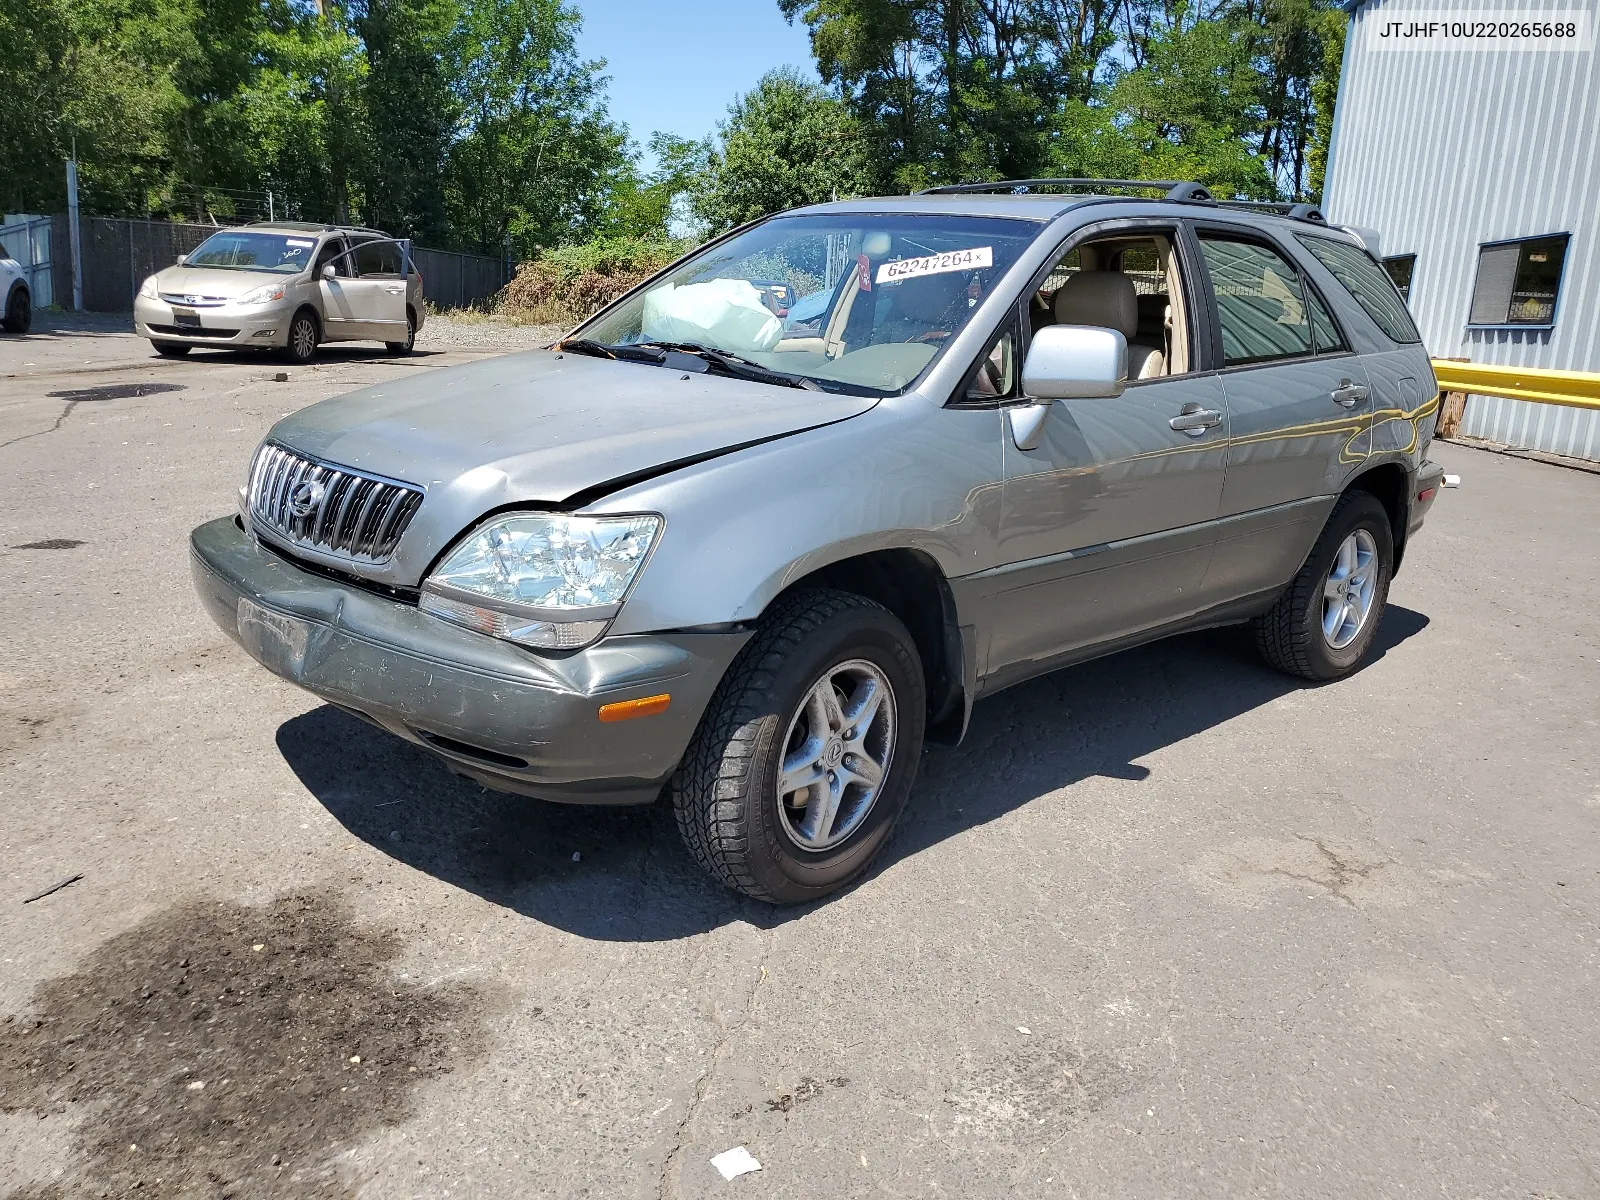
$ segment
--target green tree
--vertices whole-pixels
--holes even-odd
[[[54,211],[64,205],[64,175],[62,166],[61,115],[67,90],[67,57],[73,36],[64,0],[0,0],[0,119],[0,163],[7,164],[0,174],[0,211]]]
[[[859,125],[841,101],[789,68],[765,74],[754,89],[731,105],[727,122],[723,123],[692,197],[692,210],[711,232],[717,232],[772,212],[870,191],[872,182]]]
[[[579,59],[574,45],[581,17],[559,0],[465,0],[451,87],[461,106],[462,132],[452,147],[447,164],[446,193],[451,221],[459,240],[485,253],[499,253],[508,240],[519,256],[529,256],[537,248],[575,240],[604,222],[613,193],[632,170],[626,130],[612,122],[604,104],[603,63]]]

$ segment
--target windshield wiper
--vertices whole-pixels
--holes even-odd
[[[617,360],[640,361],[660,365],[665,359],[665,351],[625,344],[608,344],[586,339],[570,339],[556,344],[552,349]]]
[[[771,369],[732,354],[698,344],[653,341],[640,346],[657,347],[664,351],[673,351],[693,355],[717,366],[732,376],[808,390],[820,391],[824,390],[817,382],[807,377]]]

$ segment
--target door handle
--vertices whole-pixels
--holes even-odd
[[[1346,408],[1352,408],[1359,402],[1366,400],[1371,392],[1367,386],[1353,383],[1348,379],[1342,379],[1338,387],[1331,392],[1331,397],[1334,402]]]
[[[404,289],[400,287],[390,287],[385,289],[389,295],[403,295]]]
[[[1216,410],[1207,409],[1196,403],[1185,404],[1179,416],[1172,417],[1168,424],[1174,430],[1183,432],[1191,437],[1197,438],[1203,436],[1205,431],[1220,424],[1222,420],[1222,413]]]

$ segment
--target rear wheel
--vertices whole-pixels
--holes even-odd
[[[21,334],[28,332],[31,326],[32,312],[30,295],[25,287],[19,286],[13,289],[8,299],[4,315],[0,323],[6,331]]]
[[[158,355],[170,358],[180,358],[188,355],[193,347],[189,345],[156,341],[152,341],[152,346]]]
[[[299,365],[310,363],[315,357],[319,340],[319,332],[317,320],[309,310],[302,309],[294,315],[290,323],[284,355],[292,363]]]
[[[386,351],[393,355],[403,355],[411,353],[414,348],[416,333],[415,317],[408,308],[406,320],[406,338],[404,342],[385,342]]]
[[[695,859],[722,883],[751,897],[778,903],[802,902],[827,895],[859,877],[888,839],[911,791],[922,750],[926,692],[920,658],[902,622],[870,599],[818,588],[778,601],[718,687],[671,787],[680,833]]]
[[[1272,609],[1254,621],[1258,646],[1264,658],[1279,670],[1319,682],[1339,678],[1355,670],[1369,652],[1385,608],[1393,567],[1393,536],[1388,512],[1370,492],[1350,492],[1339,500],[1303,567]]]

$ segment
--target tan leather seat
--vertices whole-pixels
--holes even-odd
[[[1146,379],[1167,373],[1162,349],[1133,341],[1138,331],[1139,318],[1137,294],[1132,281],[1117,271],[1083,271],[1070,276],[1053,297],[1053,315],[1057,323],[1099,326],[1118,330],[1128,339],[1129,379]]]

